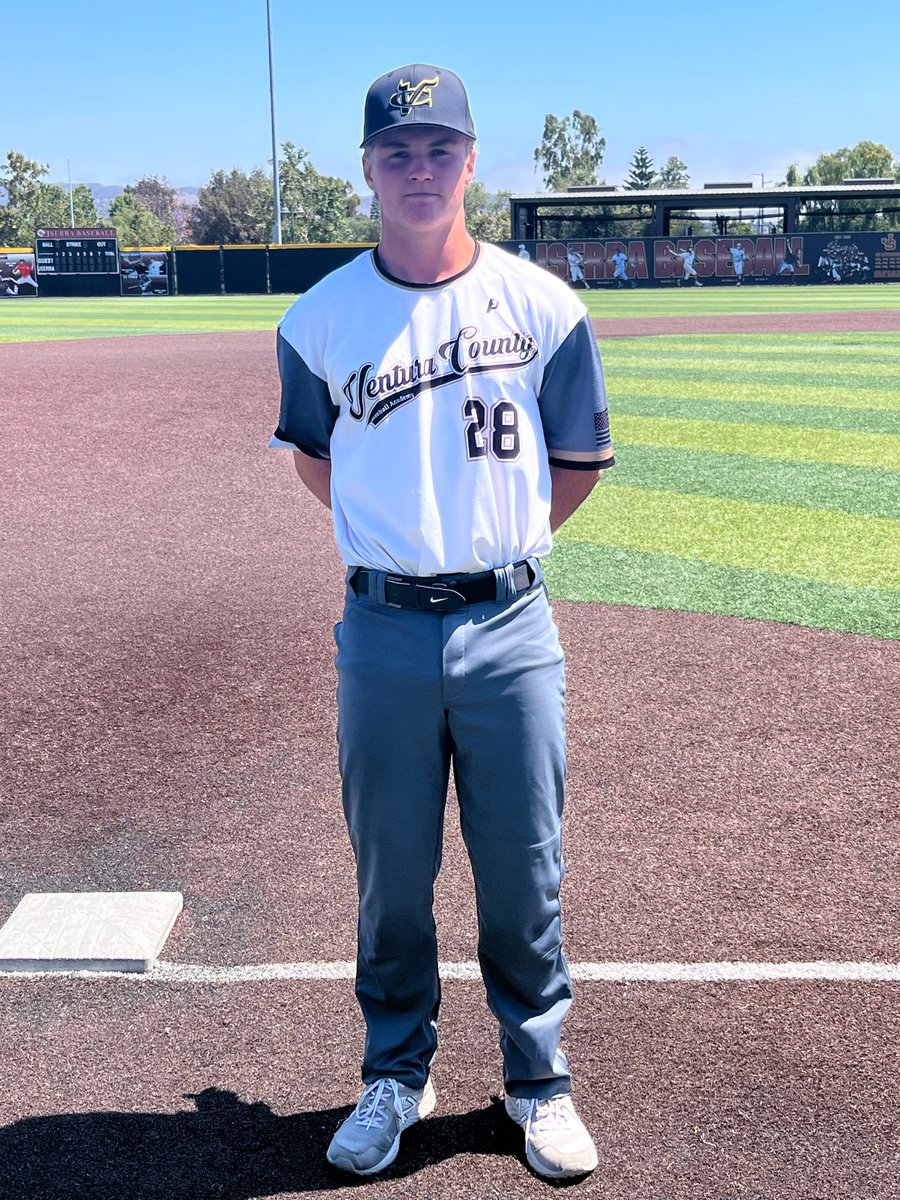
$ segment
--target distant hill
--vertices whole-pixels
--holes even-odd
[[[126,185],[116,184],[111,185],[89,181],[86,185],[91,191],[100,216],[108,213],[109,205],[113,199],[124,191]],[[191,186],[176,189],[176,202],[183,205],[192,206],[197,203],[198,187]],[[57,182],[57,185],[67,192],[67,182]]]

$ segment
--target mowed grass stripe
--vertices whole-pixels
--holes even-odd
[[[617,488],[660,489],[727,499],[900,519],[900,472],[817,463],[786,462],[763,460],[751,455],[723,454],[640,445],[619,446],[616,451],[617,465],[604,483]]]
[[[819,581],[886,591],[900,589],[900,523],[881,518],[683,494],[673,491],[622,488],[609,483],[597,489],[559,532],[562,539],[659,553],[742,568],[757,569]]]
[[[604,361],[613,363],[617,371],[636,371],[654,376],[672,372],[681,377],[694,377],[699,369],[707,377],[730,376],[737,368],[765,382],[777,383],[788,375],[798,374],[815,382],[832,379],[857,383],[861,361],[867,378],[890,380],[900,377],[900,365],[896,353],[886,353],[886,347],[840,346],[839,353],[805,353],[803,345],[781,346],[778,353],[760,357],[758,353],[741,353],[730,344],[726,347],[720,343],[715,355],[706,356],[700,365],[689,355],[659,348],[659,339],[651,337],[637,340],[615,339],[601,345]],[[893,345],[887,350],[900,350],[900,334]]]
[[[823,386],[811,383],[802,375],[773,384],[760,382],[750,374],[731,379],[709,378],[698,370],[692,378],[657,378],[642,374],[611,374],[610,390],[614,395],[657,397],[700,401],[740,403],[750,400],[759,404],[786,405],[870,409],[900,411],[900,392],[895,385],[883,391],[869,387],[864,377],[855,387]]]
[[[147,335],[171,333],[221,332],[273,330],[292,301],[293,296],[273,296],[135,297],[110,297],[58,299],[39,298],[6,302],[1,311],[0,342],[15,342]]]
[[[618,390],[609,397],[615,433],[619,416],[640,416],[670,419],[712,421],[722,424],[797,427],[900,436],[900,412],[860,409],[829,408],[802,404],[771,404],[732,400],[718,402],[669,397],[623,396]],[[754,393],[748,389],[748,396]]]
[[[749,364],[754,373],[771,371],[777,380],[786,371],[798,370],[808,373],[812,380],[824,373],[852,375],[853,360],[861,359],[869,366],[872,359],[880,372],[893,376],[900,374],[900,365],[892,351],[900,347],[900,334],[890,335],[888,342],[870,344],[868,339],[877,335],[858,335],[858,343],[832,342],[832,335],[810,334],[801,339],[772,335],[765,339],[764,354],[756,336],[748,333],[734,339],[723,339],[720,334],[714,343],[703,348],[708,351],[699,365],[691,353],[683,352],[682,340],[656,337],[599,339],[604,358],[626,367],[641,367],[683,371],[698,370],[729,373],[737,364],[744,370]],[[748,339],[754,343],[752,347],[744,347]]]
[[[739,288],[727,285],[697,289],[672,286],[659,288],[617,289],[602,285],[599,289],[579,290],[579,295],[593,317],[650,316],[744,314],[834,311],[900,310],[900,284],[851,286],[760,284]]]
[[[885,332],[847,333],[762,334],[742,333],[734,335],[706,334],[653,335],[631,338],[603,339],[602,330],[598,340],[604,360],[609,363],[620,359],[624,362],[655,361],[658,355],[696,369],[704,363],[716,364],[719,360],[737,363],[743,371],[772,363],[779,365],[809,362],[811,375],[835,364],[838,368],[858,359],[870,365],[891,369],[897,366],[897,352],[900,347],[900,333]]]
[[[645,608],[697,612],[781,622],[885,638],[900,638],[900,598],[897,593],[808,580],[757,569],[743,569],[664,554],[598,545],[560,538],[546,564],[548,586],[554,599],[636,606]]]
[[[732,360],[723,365],[704,364],[700,381],[696,365],[678,368],[658,366],[649,359],[641,364],[606,363],[607,373],[615,382],[617,392],[623,394],[714,396],[723,400],[753,399],[761,403],[785,403],[826,405],[840,407],[900,410],[900,363],[894,373],[872,372],[863,364],[847,360],[844,374],[830,370],[817,372],[815,379],[811,379],[808,367],[799,363],[781,365],[770,370]]]
[[[889,434],[863,433],[788,427],[780,425],[752,425],[727,422],[636,416],[620,413],[615,415],[614,438],[619,445],[638,444],[756,455],[762,458],[819,462],[900,470],[900,439]]]

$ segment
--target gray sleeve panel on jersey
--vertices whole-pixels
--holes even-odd
[[[279,330],[277,338],[278,363],[281,380],[281,403],[279,423],[274,436],[279,443],[288,443],[305,454],[318,459],[330,459],[330,438],[340,409],[332,403],[327,383],[311,371],[300,355]]]
[[[590,318],[585,314],[545,366],[539,404],[550,465],[579,470],[596,470],[614,465],[610,435],[605,386],[601,361]]]

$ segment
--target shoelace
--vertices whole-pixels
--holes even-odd
[[[530,1103],[525,1128],[525,1138],[529,1139],[532,1128],[539,1134],[549,1134],[557,1130],[571,1127],[571,1111],[564,1097],[555,1097],[548,1100],[533,1099]]]
[[[365,1090],[358,1104],[356,1117],[357,1123],[367,1128],[382,1128],[387,1119],[387,1108],[392,1105],[398,1117],[402,1116],[397,1083],[393,1080],[382,1078]]]

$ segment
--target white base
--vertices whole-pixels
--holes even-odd
[[[145,972],[151,970],[183,906],[183,895],[177,892],[86,892],[82,893],[34,893],[25,895],[0,931],[0,972],[87,971]]]

